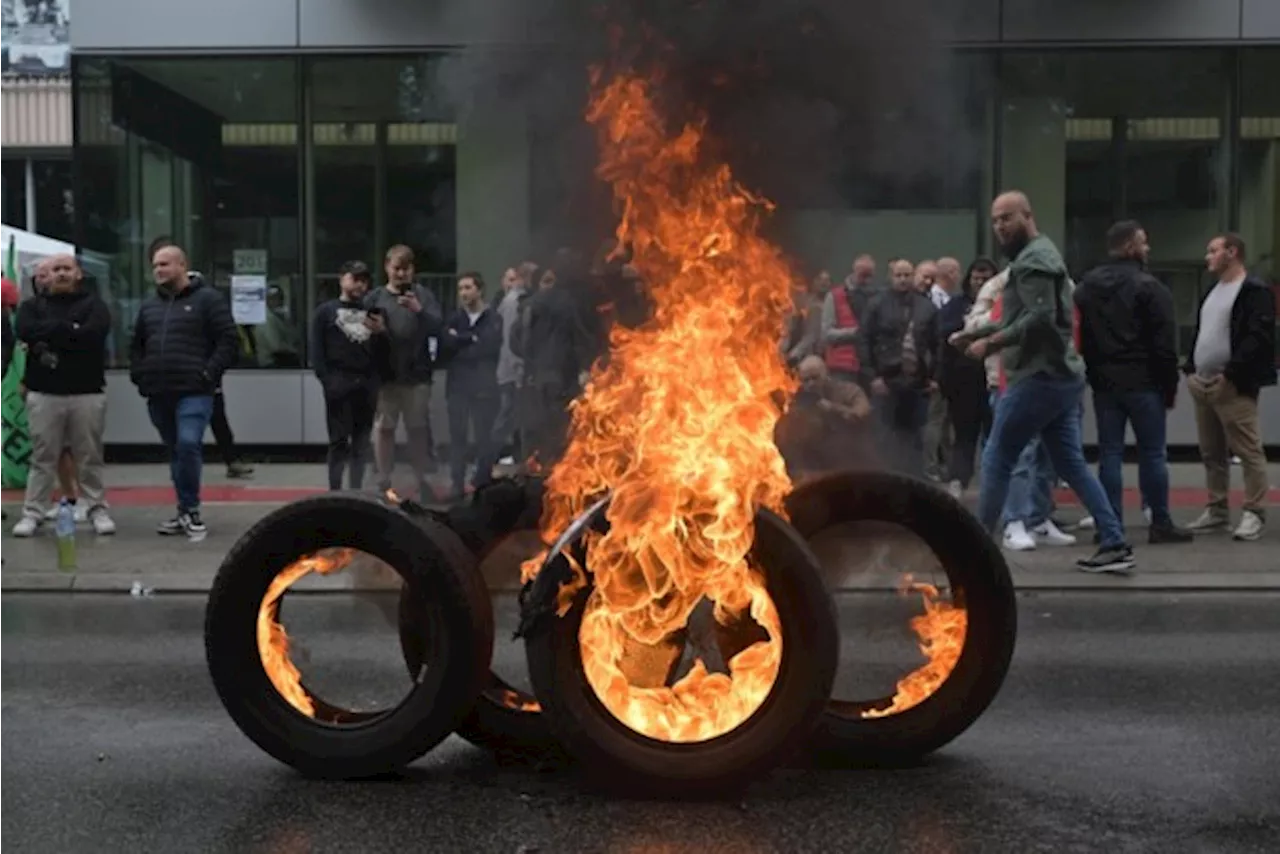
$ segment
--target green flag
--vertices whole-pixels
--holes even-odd
[[[0,413],[3,423],[2,467],[2,480],[4,488],[25,488],[28,476],[31,448],[27,416],[20,389],[25,372],[25,347],[19,345],[15,350],[8,372],[4,375],[0,405]],[[16,288],[21,286],[18,271],[18,256],[15,237],[11,235],[4,266],[4,276],[12,282]]]
[[[19,282],[17,263],[16,236],[11,234],[6,256],[4,270],[4,277],[9,279],[16,287]]]

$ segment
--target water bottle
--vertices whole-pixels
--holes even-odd
[[[60,502],[56,515],[55,530],[57,543],[58,565],[59,570],[66,571],[73,571],[76,567],[76,543],[75,539],[76,527],[73,507],[67,499],[63,498]]]

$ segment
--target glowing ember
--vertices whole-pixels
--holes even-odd
[[[921,594],[925,613],[912,619],[911,627],[919,639],[919,648],[927,662],[897,683],[893,702],[888,708],[863,711],[862,718],[877,718],[899,713],[918,705],[938,690],[954,669],[963,649],[967,627],[967,612],[942,598],[935,585],[914,582],[909,575],[904,581],[903,593],[917,592]]]
[[[260,605],[257,621],[257,643],[263,667],[276,690],[291,706],[309,717],[315,717],[315,705],[300,683],[300,672],[289,658],[289,638],[277,619],[280,597],[298,580],[312,572],[325,575],[341,570],[350,563],[354,555],[354,549],[331,549],[298,560],[281,570],[272,581]]]
[[[628,246],[653,303],[651,319],[639,329],[613,329],[608,368],[596,367],[583,397],[574,404],[570,445],[548,478],[542,532],[548,544],[597,498],[611,492],[609,534],[587,538],[587,562],[596,583],[582,622],[580,637],[585,674],[601,700],[626,725],[655,739],[684,742],[706,740],[734,729],[760,706],[776,679],[782,651],[779,618],[760,575],[746,561],[754,537],[753,516],[758,505],[780,510],[791,485],[772,435],[780,413],[777,402],[793,389],[775,342],[791,304],[794,281],[779,251],[757,234],[759,217],[770,205],[736,185],[726,164],[709,162],[702,149],[703,127],[697,123],[669,135],[654,103],[651,83],[629,73],[604,82],[596,71],[587,119],[597,128],[601,151],[600,177],[610,183],[622,218],[616,233],[620,246]],[[693,609],[704,597],[714,602],[716,619],[726,625],[746,611],[769,635],[729,660],[729,674],[710,674],[700,661],[675,686],[635,687],[619,667],[628,644],[656,646],[685,626]],[[541,563],[536,559],[524,565],[526,581]]]

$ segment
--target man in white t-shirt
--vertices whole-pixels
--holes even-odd
[[[1195,337],[1190,356],[1183,367],[1194,404],[1202,460],[1205,466],[1208,500],[1205,512],[1189,526],[1198,533],[1226,529],[1229,525],[1230,454],[1239,456],[1246,485],[1241,519],[1233,534],[1236,540],[1259,540],[1265,524],[1265,508],[1269,484],[1258,410],[1258,397],[1262,388],[1276,384],[1275,344],[1276,310],[1274,294],[1264,281],[1249,275],[1245,267],[1245,244],[1237,234],[1223,234],[1211,239],[1206,252],[1206,266],[1219,279],[1201,303]]]

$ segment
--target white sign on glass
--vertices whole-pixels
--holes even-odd
[[[260,325],[266,323],[267,303],[266,295],[267,289],[267,281],[264,275],[233,275],[231,279],[231,304],[233,319],[237,325]]]

